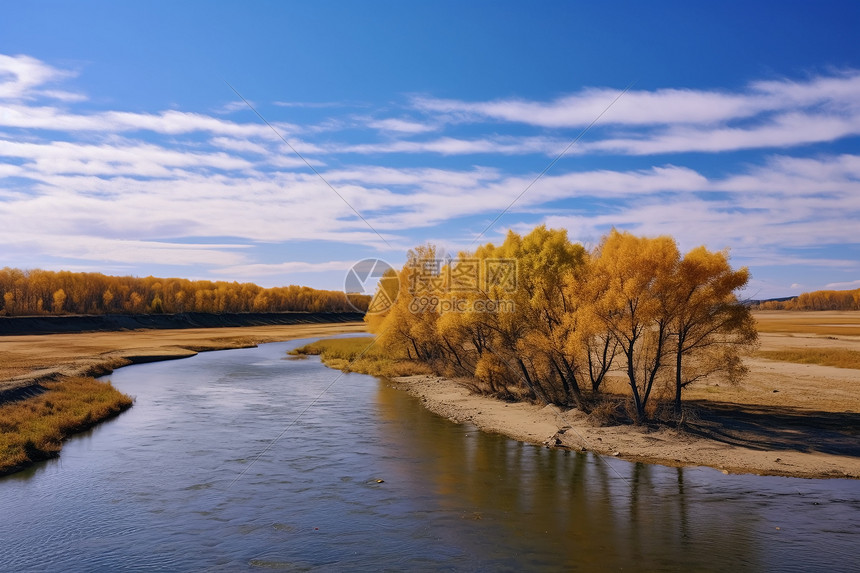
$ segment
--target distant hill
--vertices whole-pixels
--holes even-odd
[[[795,297],[790,297],[758,301],[752,306],[759,310],[787,310],[810,311],[833,310],[860,310],[860,289],[852,290],[823,290],[804,293]]]
[[[96,273],[78,273],[66,271],[23,270],[6,267],[0,270],[0,316],[32,316],[73,314],[82,315],[122,315],[200,313],[251,313],[304,312],[320,313],[335,312],[355,312],[354,303],[360,311],[366,310],[371,298],[351,295],[348,301],[344,292],[324,290],[292,285],[283,287],[264,288],[252,283],[197,281],[175,278],[112,276]]]

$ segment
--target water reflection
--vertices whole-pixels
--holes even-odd
[[[786,532],[773,523],[793,523],[800,508],[776,493],[782,486],[820,484],[823,491],[838,483],[751,476],[726,476],[707,468],[671,468],[531,446],[425,415],[418,401],[383,384],[378,391],[376,402],[381,417],[400,437],[401,445],[417,462],[405,467],[417,491],[433,491],[443,510],[460,515],[470,525],[451,536],[450,542],[496,567],[516,564],[551,569],[558,566],[591,569],[670,569],[688,567],[697,570],[802,570],[822,556],[795,551],[785,539],[774,539],[770,532]],[[853,535],[857,534],[858,489],[856,482],[840,481],[838,487],[852,491],[852,501],[842,517],[854,519]],[[841,557],[833,560],[832,566],[847,568],[845,540],[832,540]],[[486,539],[505,539],[505,543],[488,543]]]

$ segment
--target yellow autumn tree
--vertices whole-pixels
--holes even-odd
[[[63,289],[59,289],[53,293],[52,300],[52,311],[55,313],[59,313],[63,312],[64,307],[66,300],[66,294]]]
[[[673,289],[672,278],[680,257],[674,238],[666,236],[654,238],[639,237],[613,229],[604,239],[599,247],[592,278],[598,293],[593,309],[598,320],[602,322],[615,340],[626,361],[626,372],[634,406],[634,417],[638,423],[646,419],[646,407],[658,375],[664,366],[669,348],[670,325],[668,316],[663,312],[667,305],[665,299]]]
[[[669,315],[675,355],[675,394],[674,407],[676,415],[681,416],[681,391],[694,382],[711,375],[720,374],[730,382],[736,382],[746,373],[739,352],[753,347],[757,340],[755,323],[748,306],[739,302],[736,293],[749,282],[749,272],[746,267],[733,271],[726,251],[712,252],[702,246],[689,251],[678,264],[664,311]]]
[[[543,381],[553,395],[553,402],[584,408],[584,400],[579,380],[583,359],[582,346],[571,344],[571,337],[575,334],[568,319],[576,305],[564,285],[583,270],[588,255],[583,247],[570,241],[565,230],[550,230],[540,225],[522,239],[519,252],[513,253],[517,261],[518,277],[517,288],[524,296],[520,298],[523,307],[520,316],[528,329],[521,345],[521,351],[529,360],[536,378]]]
[[[441,290],[440,280],[441,270],[437,256],[437,248],[433,245],[423,245],[409,251],[406,263],[398,275],[399,284],[394,302],[381,315],[366,319],[379,338],[379,343],[395,356],[404,356],[409,359],[420,360],[432,364],[442,357],[441,345],[436,332],[436,322],[439,316],[438,301]],[[375,298],[379,302],[384,294],[389,300],[393,286],[389,279],[381,282]]]
[[[425,362],[437,373],[470,377],[494,394],[588,409],[614,364],[626,372],[633,407],[630,413],[638,423],[646,419],[657,382],[676,385],[676,408],[680,411],[681,390],[706,376],[721,375],[736,381],[744,372],[739,350],[756,342],[755,327],[748,308],[738,301],[736,292],[748,283],[748,269],[732,270],[726,252],[713,253],[701,246],[682,257],[672,237],[647,238],[612,230],[592,253],[569,240],[565,231],[539,226],[525,236],[510,231],[501,245],[489,243],[442,262],[431,244],[411,250],[406,264],[389,285],[397,285],[397,299],[385,312],[365,318],[380,342],[392,355]],[[392,298],[382,284],[373,300]]]

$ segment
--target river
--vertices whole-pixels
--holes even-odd
[[[60,457],[0,480],[0,571],[258,571],[275,569],[321,571],[541,571],[672,570],[709,571],[855,571],[860,543],[860,482],[732,475],[706,468],[672,468],[530,446],[450,422],[423,409],[418,400],[376,378],[326,369],[316,359],[286,360],[286,351],[307,341],[292,341],[245,349],[206,353],[184,360],[137,365],[118,370],[109,377],[117,388],[137,398],[133,409],[67,442]]]

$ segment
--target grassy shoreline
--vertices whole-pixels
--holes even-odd
[[[130,408],[133,404],[133,399],[115,389],[110,382],[102,382],[90,377],[71,377],[60,381],[43,383],[44,392],[28,398],[0,405],[0,476],[17,472],[34,463],[58,456],[64,441],[72,435],[88,429]]]
[[[430,369],[425,365],[416,361],[393,360],[384,353],[374,342],[374,336],[334,339],[322,339],[292,350],[288,354],[295,357],[301,357],[311,355],[318,355],[324,365],[330,368],[347,372],[353,372],[390,378],[420,374],[430,374]]]

